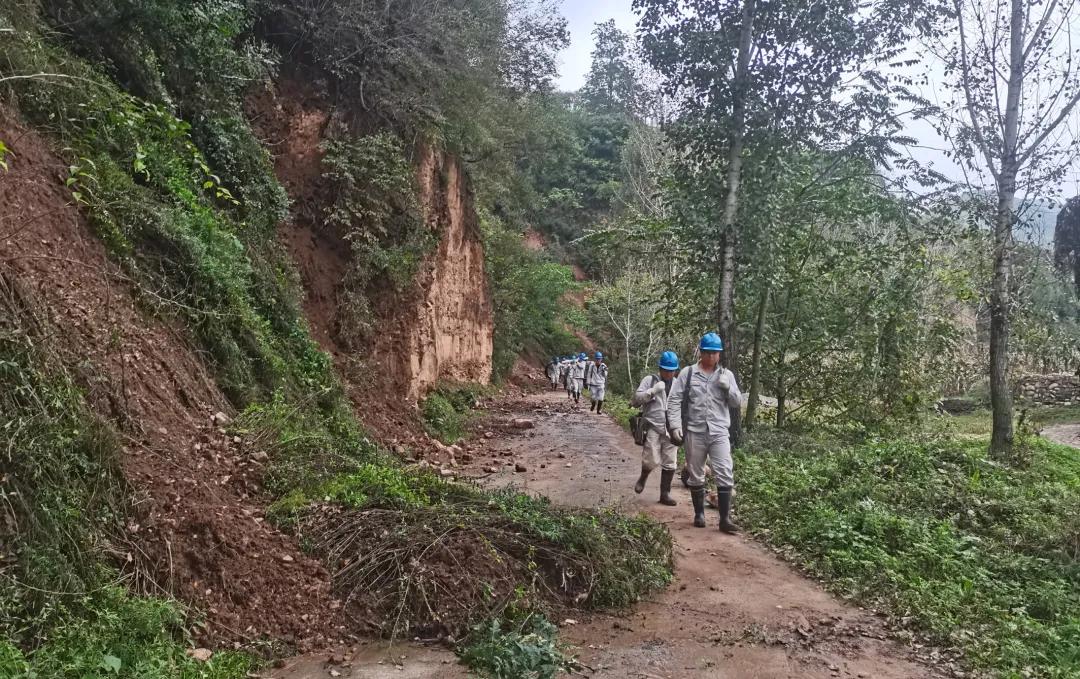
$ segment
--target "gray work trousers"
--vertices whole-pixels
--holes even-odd
[[[705,485],[705,466],[707,461],[712,470],[718,488],[734,487],[732,455],[728,431],[724,429],[719,432],[709,433],[686,432],[684,442],[688,473],[687,486],[698,487]]]

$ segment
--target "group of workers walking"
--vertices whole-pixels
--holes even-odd
[[[719,364],[724,343],[717,334],[709,332],[700,339],[698,361],[681,369],[677,353],[664,351],[658,361],[658,372],[643,379],[631,399],[631,404],[640,408],[646,432],[643,445],[641,471],[633,490],[639,494],[644,491],[648,478],[656,468],[660,468],[660,504],[677,506],[670,493],[677,466],[677,455],[680,445],[685,449],[686,459],[685,483],[690,490],[694,513],[693,526],[705,528],[706,480],[706,465],[711,469],[717,488],[717,505],[719,509],[719,530],[733,535],[739,528],[729,519],[734,483],[730,433],[731,413],[741,407],[742,396],[733,373]],[[588,384],[593,403],[590,409],[601,413],[608,372],[601,353],[596,351],[593,363],[586,362],[586,354],[555,359],[548,365],[548,375],[554,389],[562,384],[575,403],[579,402],[583,385]]]
[[[582,352],[576,355],[552,358],[547,367],[547,375],[553,389],[558,389],[560,385],[565,389],[568,395],[575,403],[580,403],[584,386],[588,386],[591,403],[589,411],[601,412],[604,403],[608,373],[608,367],[603,361],[603,354],[597,351],[592,362],[588,361],[586,352]]]

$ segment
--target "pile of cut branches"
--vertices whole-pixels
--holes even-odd
[[[562,507],[509,490],[490,494],[476,492],[474,498],[457,497],[427,506],[353,508],[324,504],[308,509],[298,527],[305,539],[333,572],[336,591],[345,603],[347,614],[361,627],[391,637],[403,634],[431,639],[459,640],[476,622],[500,616],[509,607],[552,612],[572,606],[614,607],[627,605],[671,581],[672,541],[665,528],[643,517],[628,517],[609,510],[581,510]]]

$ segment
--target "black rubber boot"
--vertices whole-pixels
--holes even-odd
[[[596,410],[597,402],[595,401],[591,401],[590,408],[590,412],[592,412]]]
[[[660,496],[659,503],[668,506],[676,506],[677,502],[671,497],[670,492],[675,470],[662,470],[661,474],[660,491]]]
[[[604,402],[602,400],[597,402],[597,407],[596,411],[599,415],[602,411],[602,407]]]
[[[691,487],[690,491],[694,509],[694,517],[693,524],[695,527],[704,528],[706,525],[704,509],[705,503],[705,491],[704,487]]]
[[[651,472],[651,469],[644,465],[642,465],[640,474],[634,488],[635,493],[639,494],[643,492],[647,480]]]
[[[736,534],[739,530],[738,526],[731,521],[729,517],[732,495],[732,487],[718,488],[717,502],[719,509],[719,531],[729,534]]]

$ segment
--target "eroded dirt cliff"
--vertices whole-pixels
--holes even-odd
[[[342,234],[324,221],[324,209],[332,198],[323,179],[319,146],[333,120],[332,106],[316,85],[295,77],[283,79],[274,91],[261,92],[249,102],[249,114],[274,156],[275,170],[293,202],[292,222],[282,226],[281,238],[298,266],[306,294],[304,309],[317,340],[338,359],[339,369],[350,383],[379,389],[397,399],[416,399],[440,380],[488,382],[492,371],[493,310],[484,262],[483,244],[471,184],[459,159],[430,145],[418,144],[414,151],[418,196],[425,224],[437,236],[435,249],[423,260],[413,285],[400,294],[392,290],[372,290],[375,330],[371,345],[361,352],[349,352],[340,334],[339,298],[349,263],[350,249]]]

